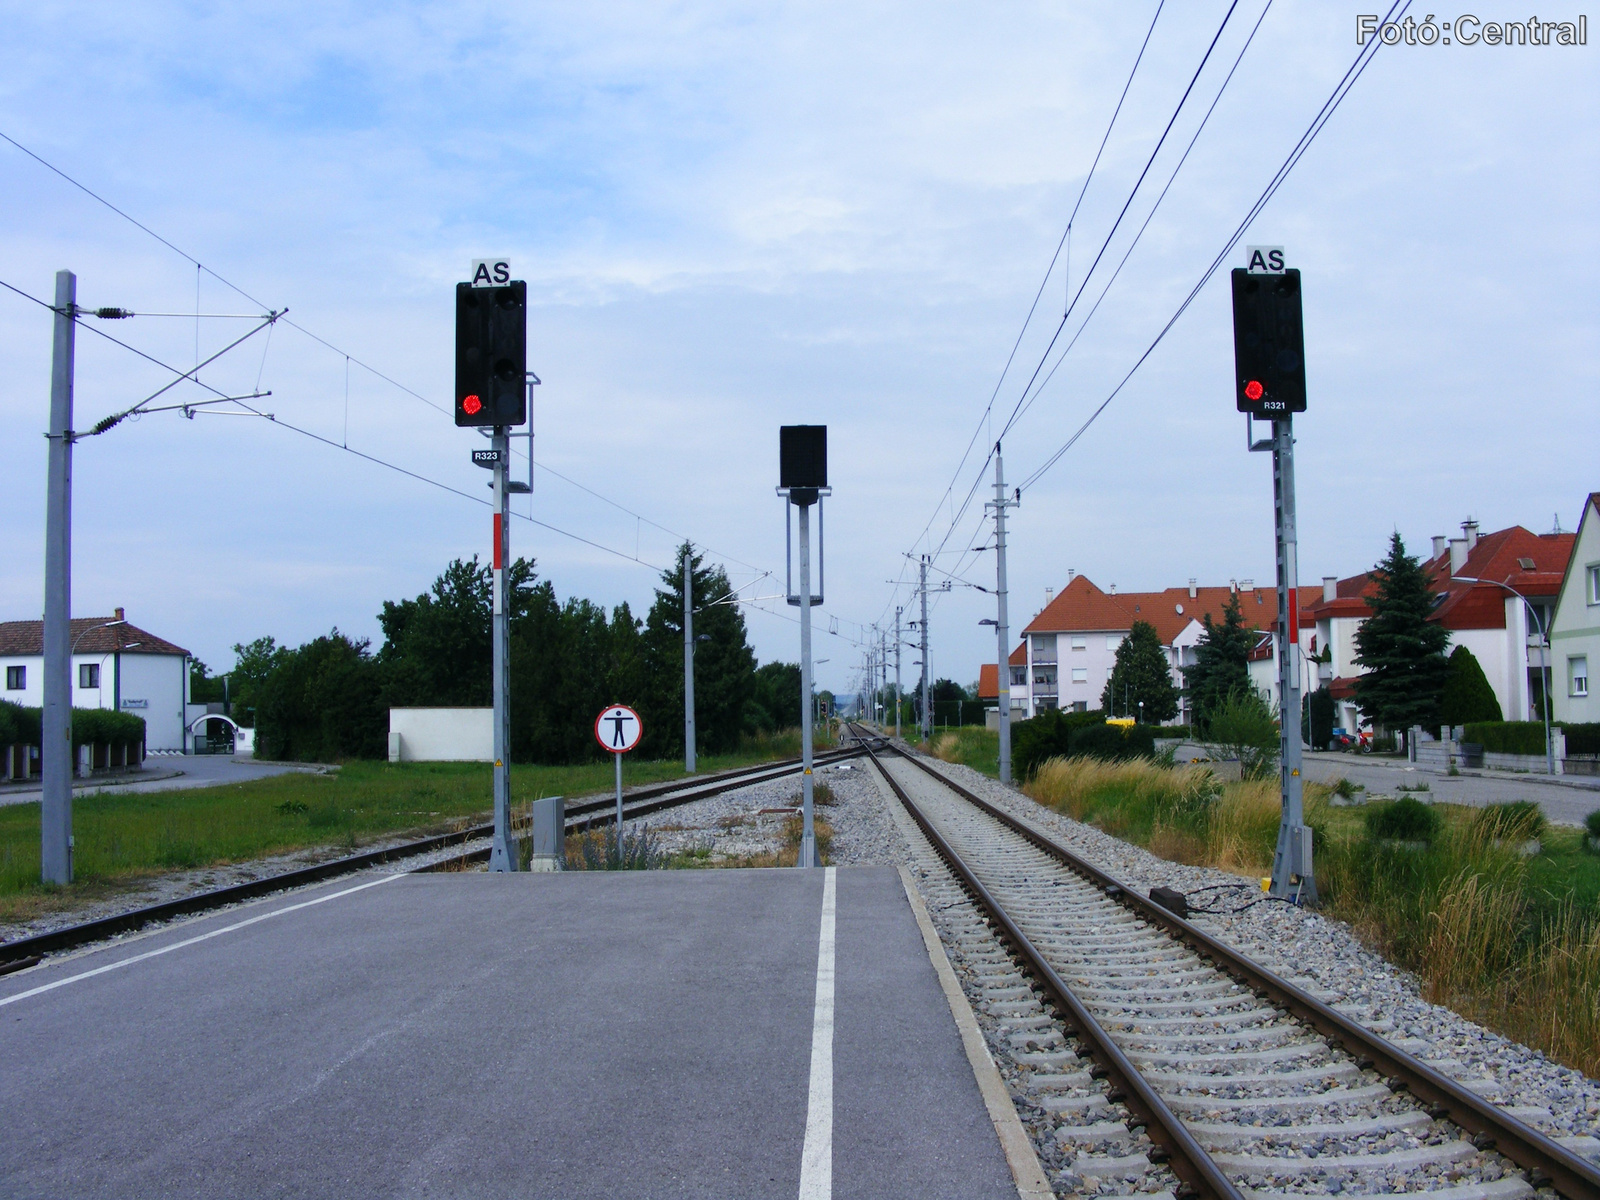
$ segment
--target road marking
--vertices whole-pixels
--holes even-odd
[[[77,982],[175,951],[291,912],[317,905],[401,878],[402,874],[391,874],[359,885],[249,918],[223,927],[100,967],[73,975],[0,999],[1,1007]]]
[[[835,955],[836,868],[828,866],[825,870],[821,915],[807,1119],[803,1146],[799,1192],[799,1200],[831,1200],[832,1190],[833,1064]]]

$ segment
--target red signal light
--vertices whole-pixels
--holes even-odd
[[[475,394],[469,394],[462,400],[462,409],[470,416],[475,416],[482,408],[482,404],[480,398]],[[1259,385],[1252,385],[1257,387],[1259,395]]]
[[[1263,386],[1259,381],[1251,380],[1245,386],[1244,393],[1247,398],[1252,401],[1256,401],[1260,399],[1264,392]]]

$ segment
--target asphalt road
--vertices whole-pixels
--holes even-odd
[[[75,783],[73,793],[78,796],[103,792],[110,793],[160,791],[213,786],[221,784],[243,782],[296,771],[314,771],[321,768],[300,764],[257,762],[252,759],[222,755],[148,756],[141,772],[97,780],[91,779]],[[42,788],[36,781],[26,787],[0,789],[0,805],[39,802]]]
[[[1600,777],[1577,784],[1571,781],[1560,783],[1541,780],[1536,776],[1497,772],[1467,773],[1455,776],[1400,761],[1346,753],[1306,753],[1304,763],[1305,778],[1326,782],[1345,777],[1364,786],[1370,794],[1397,795],[1401,787],[1414,788],[1425,782],[1429,790],[1422,796],[1432,800],[1476,806],[1527,799],[1539,804],[1550,822],[1579,825],[1589,813],[1600,808]]]
[[[251,1196],[796,1197],[808,1110],[822,872],[718,870],[497,876],[482,874],[366,876],[214,915],[0,980],[0,1194],[10,1197]],[[866,1198],[1015,1197],[1016,1191],[896,873],[884,867],[839,869],[833,1087],[833,1196]]]

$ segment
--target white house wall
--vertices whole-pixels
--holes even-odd
[[[186,678],[186,659],[180,655],[122,653],[121,664],[123,710],[146,720],[146,747],[148,751],[166,750],[180,752],[184,750],[183,724]],[[109,654],[78,654],[73,657],[71,668],[72,707],[79,708],[113,708],[117,656]],[[20,691],[0,691],[0,698],[28,707],[43,707],[43,657],[11,656],[0,660],[5,665],[25,666],[25,688]],[[79,688],[80,666],[87,664],[100,666],[98,688]],[[146,701],[144,706],[127,703],[130,699]]]
[[[1552,624],[1552,690],[1554,715],[1557,720],[1573,723],[1600,722],[1600,692],[1593,677],[1600,666],[1600,603],[1591,603],[1587,580],[1589,569],[1600,564],[1600,516],[1591,505],[1586,505],[1565,583]],[[1577,654],[1586,657],[1590,680],[1587,697],[1571,696],[1569,659]]]

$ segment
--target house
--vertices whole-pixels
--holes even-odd
[[[1246,626],[1270,631],[1277,617],[1276,589],[1257,588],[1251,580],[1233,581],[1228,586],[1200,587],[1194,579],[1186,586],[1150,592],[1103,591],[1085,576],[1070,572],[1068,585],[1058,594],[1048,594],[1045,608],[1023,629],[1023,642],[1010,661],[1024,665],[1024,717],[1061,706],[1079,711],[1097,708],[1115,662],[1116,651],[1136,620],[1151,623],[1165,648],[1174,685],[1183,687],[1183,668],[1194,665],[1197,648],[1204,636],[1204,617],[1220,623],[1227,598],[1237,594]],[[1268,702],[1276,703],[1276,650],[1269,647],[1270,679],[1261,671]],[[1315,651],[1313,637],[1303,617],[1300,652],[1307,660]],[[1182,697],[1177,723],[1188,723],[1192,716],[1187,697]],[[1308,668],[1303,665],[1302,678],[1309,685]]]
[[[1590,664],[1600,665],[1600,493],[1592,493],[1587,497],[1570,556],[1558,592],[1550,631],[1553,719],[1566,723],[1600,722],[1600,698],[1591,693],[1589,678]]]
[[[1020,719],[1026,709],[1027,679],[1026,646],[1020,646],[1007,657],[1010,674],[1010,706],[1013,716]],[[998,672],[996,664],[980,664],[978,699],[998,708]]]
[[[185,649],[129,623],[120,607],[111,616],[72,619],[72,706],[78,708],[108,708],[133,713],[146,721],[146,752],[184,752],[190,654]],[[0,669],[5,676],[0,698],[29,707],[43,706],[43,621],[0,622]]]
[[[1538,720],[1548,651],[1541,632],[1547,626],[1572,553],[1575,535],[1558,531],[1537,535],[1519,525],[1481,536],[1477,521],[1463,522],[1461,538],[1434,537],[1425,569],[1438,600],[1431,618],[1450,631],[1450,647],[1465,645],[1481,665],[1507,720]],[[1354,699],[1354,682],[1362,670],[1356,662],[1355,634],[1371,611],[1367,601],[1377,588],[1370,572],[1344,579],[1324,576],[1322,598],[1308,609],[1328,662],[1319,664],[1320,680],[1329,687],[1336,702],[1336,723],[1355,730],[1359,718]]]

